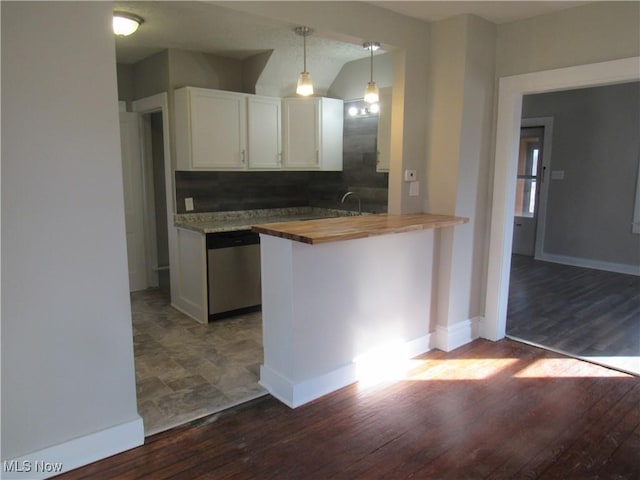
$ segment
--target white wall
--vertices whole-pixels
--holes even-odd
[[[431,30],[429,81],[427,87],[429,91],[427,143],[427,187],[425,203],[425,211],[468,217],[471,221],[465,225],[441,231],[438,256],[438,287],[437,320],[442,338],[451,337],[450,330],[453,325],[464,325],[467,330],[474,328],[470,321],[483,315],[484,275],[484,251],[487,232],[488,192],[488,174],[491,150],[491,127],[494,85],[494,56],[495,26],[479,17],[464,15],[434,23]],[[457,346],[457,342],[445,341],[441,347],[448,349]]]
[[[35,459],[51,454],[68,469],[143,442],[142,422],[137,413],[123,207],[123,193],[118,123],[114,39],[109,29],[112,5],[106,2],[16,2],[2,2],[2,403],[2,460],[33,454]],[[123,434],[122,425],[131,427]]]
[[[499,25],[497,29],[496,72],[498,77],[592,63],[640,55],[640,2],[614,2],[604,1],[577,7],[520,21]]]

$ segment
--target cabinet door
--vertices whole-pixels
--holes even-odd
[[[193,88],[191,92],[190,102],[191,114],[191,166],[195,169],[244,169],[246,162],[246,99],[245,95],[226,92],[212,91]]]
[[[320,169],[319,158],[320,106],[318,99],[308,99],[290,98],[284,100],[283,105],[284,153],[284,163],[286,169]]]
[[[249,96],[248,101],[248,145],[249,167],[253,169],[273,169],[282,167],[281,136],[281,100],[278,98]]]
[[[392,104],[391,87],[380,88],[380,99],[379,103],[380,109],[378,118],[377,141],[377,172],[388,172],[390,168],[391,134],[391,112]]]

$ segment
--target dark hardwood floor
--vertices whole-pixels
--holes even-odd
[[[507,336],[553,349],[559,352],[601,363],[632,373],[640,375],[640,277],[539,261],[520,255],[512,255],[512,262],[507,320]]]
[[[60,476],[61,480],[94,479],[353,479],[640,479],[640,378],[506,339],[496,343],[479,339],[450,353],[433,351],[415,359],[408,379],[366,388],[354,384],[294,410],[268,396],[148,438],[145,445]]]

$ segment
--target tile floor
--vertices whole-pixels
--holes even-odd
[[[266,390],[258,384],[259,368],[263,360],[261,312],[255,312],[232,317],[207,324],[201,324],[172,308],[167,295],[156,289],[131,293],[138,410],[144,421],[145,435],[150,435],[244,402],[266,394]]]

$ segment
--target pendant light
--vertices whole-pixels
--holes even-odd
[[[306,63],[306,37],[312,34],[312,30],[308,27],[304,26],[299,26],[294,29],[295,33],[303,37],[303,62],[304,60],[303,70],[300,74],[298,79],[296,93],[302,96],[308,96],[313,95],[314,91],[310,73],[307,72]]]
[[[113,17],[113,30],[116,35],[121,36],[128,36],[134,33],[139,27],[143,22],[142,18],[132,14],[121,12],[114,12]]]
[[[376,84],[373,79],[373,52],[379,48],[380,44],[377,42],[365,42],[363,45],[364,48],[370,50],[371,54],[370,61],[370,73],[371,71],[370,79],[365,90],[364,101],[371,104],[379,102],[379,93],[378,88]]]

